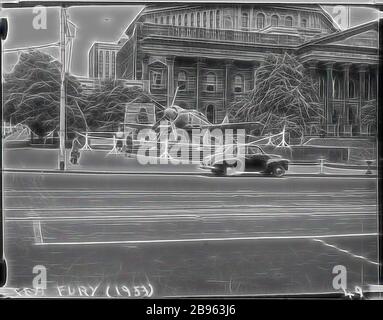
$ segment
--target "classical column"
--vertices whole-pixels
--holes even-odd
[[[200,101],[201,83],[201,78],[200,80],[201,74],[201,68],[202,60],[201,58],[197,58],[196,67],[196,110],[199,111],[200,111]]]
[[[327,126],[328,123],[332,123],[332,119],[333,107],[332,102],[333,104],[333,67],[334,63],[330,62],[325,64],[326,72],[326,87],[325,108],[325,117],[326,117],[325,121],[325,125]],[[327,127],[326,126],[326,131],[327,131]]]
[[[150,91],[149,78],[149,66],[148,68],[149,61],[149,57],[148,55],[144,55],[142,59],[142,65],[141,76],[141,80],[145,80],[143,84],[143,88],[145,92],[149,92]]]
[[[350,77],[349,72],[350,74],[350,68],[351,64],[347,63],[346,63],[342,65],[343,75],[343,100],[344,98],[343,105],[343,125],[348,125],[349,123],[349,106],[348,102],[349,98],[349,87]]]
[[[167,105],[170,106],[172,102],[174,93],[174,60],[175,60],[174,56],[168,56],[170,57],[166,57],[167,73]]]
[[[256,61],[254,61],[253,64],[252,76],[253,80],[253,89],[257,88],[256,87],[257,71],[260,65],[260,62]]]
[[[359,80],[359,98],[357,112],[356,119],[357,117],[357,124],[359,128],[358,132],[360,132],[361,118],[361,109],[365,101],[365,85],[366,77],[367,65],[362,64],[358,66]]]
[[[234,60],[225,60],[225,77],[224,96],[224,107],[226,112],[231,100],[232,82],[231,80],[232,80],[231,72]]]
[[[142,58],[142,71],[141,80],[149,80],[149,70],[148,65],[149,61],[149,57],[148,55],[144,55]]]

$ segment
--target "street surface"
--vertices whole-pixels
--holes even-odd
[[[128,296],[155,296],[247,295],[334,292],[332,267],[339,265],[346,266],[349,287],[377,282],[376,211],[376,178],[289,177],[282,178],[262,177],[215,177],[192,175],[171,176],[166,174],[144,175],[72,174],[6,173],[4,177],[6,254],[9,265],[9,287],[23,288],[32,286],[34,265],[46,266],[48,282],[47,295],[91,295],[84,288],[100,286],[95,295]]]

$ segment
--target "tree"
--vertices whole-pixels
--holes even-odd
[[[272,54],[267,56],[263,64],[257,69],[256,76],[256,88],[248,92],[240,99],[232,104],[229,109],[231,115],[238,121],[257,121],[263,123],[262,128],[259,133],[261,135],[274,132],[281,132],[284,128],[295,136],[303,136],[306,128],[309,122],[315,122],[319,125],[323,112],[319,102],[319,98],[317,92],[317,86],[302,64],[293,56],[286,53],[282,55],[276,55]]]
[[[138,87],[125,87],[122,81],[116,80],[104,80],[91,92],[86,97],[87,102],[84,108],[84,113],[88,124],[91,129],[94,130],[115,131],[120,123],[124,122],[126,104],[130,102],[151,102],[150,98]]]
[[[50,132],[59,128],[60,95],[61,77],[61,63],[49,55],[37,50],[20,53],[19,59],[12,72],[5,75],[4,94],[4,116],[6,121],[12,120],[13,123],[21,123],[25,124],[41,138]],[[84,103],[81,85],[76,78],[66,73],[65,81],[66,93],[66,122],[68,131],[81,129],[85,127],[85,121],[81,109]]]

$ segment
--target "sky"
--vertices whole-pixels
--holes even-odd
[[[73,53],[70,68],[70,72],[79,76],[87,76],[88,72],[88,51],[93,42],[117,42],[121,37],[126,28],[143,7],[141,6],[123,6],[115,7],[96,6],[92,7],[72,7],[68,9],[69,18],[77,27],[76,35],[73,44]],[[36,29],[33,25],[39,12],[33,12],[33,8],[11,9],[0,8],[0,17],[7,17],[9,25],[9,33],[4,45],[5,50],[55,43],[59,41],[59,10],[56,8],[47,8],[46,28]],[[341,15],[338,7],[332,6],[324,6],[324,9],[332,15],[340,24],[353,26],[373,20],[377,19],[379,13],[376,9],[365,7],[350,7],[350,20],[348,24],[346,20],[348,15]],[[17,53],[4,53],[4,72],[10,72],[13,66],[17,61]],[[56,46],[42,50],[58,58],[60,54]]]

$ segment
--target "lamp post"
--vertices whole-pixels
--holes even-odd
[[[1,254],[0,261],[0,287],[5,285],[6,281],[7,273],[7,266],[6,261],[4,255],[4,249],[3,244],[0,247],[0,256]],[[1,70],[3,70],[2,65],[2,41],[6,39],[8,32],[8,22],[6,18],[1,18],[0,21],[0,64]],[[4,236],[3,211],[4,213],[3,206],[3,197],[0,197],[1,205],[0,236],[2,240]],[[0,99],[1,103],[1,121],[3,121],[3,112],[2,114],[3,106],[3,99],[2,92],[3,92],[2,88],[3,84],[2,79],[2,74],[1,77]],[[3,170],[3,159],[2,148],[0,148],[0,155],[1,167]]]
[[[60,9],[60,51],[61,71],[61,75],[60,98],[60,107],[59,130],[59,170],[65,170],[66,166],[66,156],[65,143],[66,137],[65,130],[66,132],[65,125],[65,111],[66,107],[65,88],[65,18],[66,20],[65,14],[65,10],[62,6]]]

